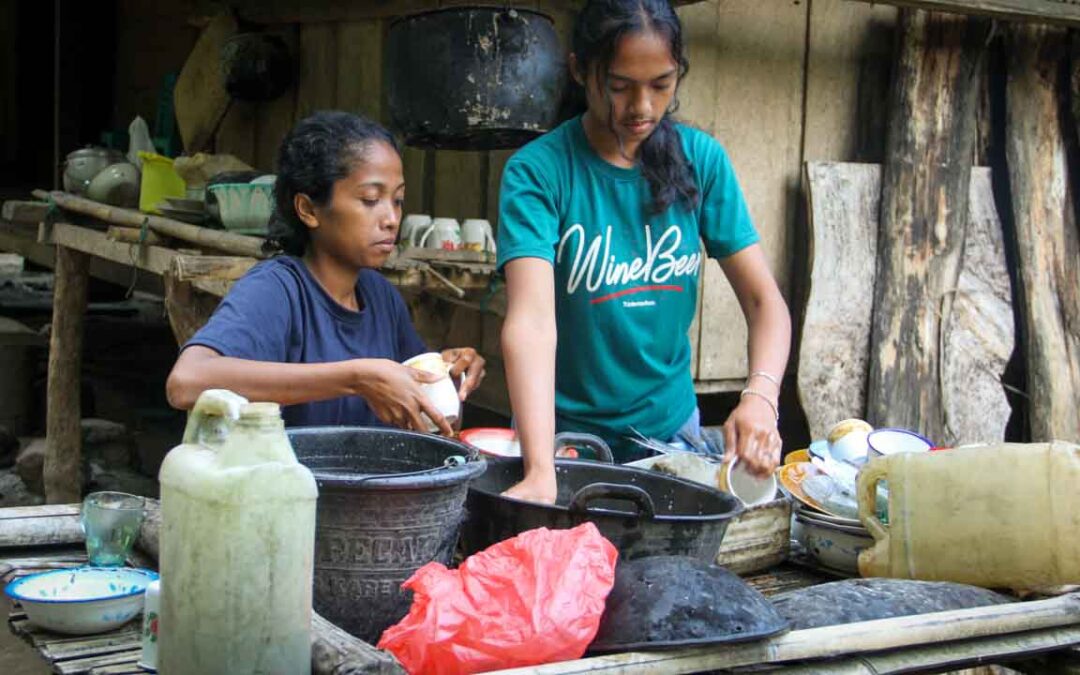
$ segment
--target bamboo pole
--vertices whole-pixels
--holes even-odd
[[[845,624],[794,631],[763,642],[722,645],[660,652],[638,652],[618,654],[532,667],[497,671],[501,675],[567,675],[579,673],[685,673],[827,658],[1010,634],[1064,627],[1080,627],[1080,595],[1070,595],[1044,601],[1025,602]],[[814,672],[827,672],[825,667]]]
[[[61,208],[93,217],[112,224],[130,227],[141,227],[145,221],[149,229],[157,233],[234,255],[262,258],[268,257],[264,250],[265,239],[206,228],[132,210],[107,205],[59,191],[48,192],[36,189],[32,195],[40,199],[51,200]]]

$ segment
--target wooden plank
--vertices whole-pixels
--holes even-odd
[[[337,55],[336,108],[359,114],[378,122],[385,121],[382,84],[383,68],[383,20],[346,21],[338,26],[337,41]]]
[[[872,323],[866,417],[871,424],[917,430],[933,440],[944,438],[946,431],[941,378],[942,322],[952,311],[968,219],[968,201],[975,136],[975,118],[981,62],[992,27],[989,21],[914,11],[901,12],[886,158],[882,172],[882,189]]]
[[[1059,106],[1063,95],[1058,68],[1067,60],[1067,36],[1063,30],[1030,26],[1013,26],[1009,31],[1006,140],[1006,153],[1012,198],[1021,303],[1021,323],[1027,373],[1028,408],[1032,441],[1056,439],[1080,442],[1080,347],[1080,245],[1073,203],[1075,183],[1071,189],[1066,146]]]
[[[415,214],[428,213],[426,187],[427,182],[426,175],[427,170],[433,170],[433,166],[429,166],[427,160],[428,153],[424,149],[405,146],[402,155],[405,184],[405,203],[403,211],[406,214]]]
[[[74,503],[70,504],[55,504],[19,507],[11,507],[0,509],[0,521],[40,518],[49,518],[57,516],[78,516],[80,512],[80,504]]]
[[[171,328],[178,345],[183,346],[207,322],[219,303],[219,299],[227,292],[227,285],[232,282],[222,282],[221,295],[196,292],[191,282],[184,282],[177,280],[175,273],[170,270],[164,274],[165,292],[165,307]]]
[[[393,18],[415,12],[437,9],[450,3],[445,0],[370,0],[359,2],[341,2],[337,0],[309,0],[300,4],[292,0],[238,0],[230,4],[242,18],[259,23],[298,23],[322,21],[351,21],[380,18]],[[544,0],[544,10],[556,10],[577,11],[583,4],[583,0]],[[497,3],[498,7],[512,7],[528,9],[537,9],[537,0],[509,0]],[[211,0],[198,0],[196,4],[204,14],[217,5]],[[469,1],[469,5],[486,4]],[[454,4],[463,4],[459,0]]]
[[[82,479],[81,392],[82,336],[87,298],[89,255],[60,246],[57,252],[57,258],[48,366],[45,461],[43,470],[46,501],[53,504],[79,501],[82,495]]]
[[[679,9],[691,68],[679,91],[681,117],[715,135],[728,151],[770,264],[783,292],[788,288],[787,242],[796,210],[792,192],[799,179],[807,3],[763,6],[750,1],[726,2],[711,0]],[[698,374],[699,380],[722,380],[747,376],[746,325],[737,302],[717,262],[709,260],[704,266]]]
[[[53,665],[53,672],[59,675],[78,675],[84,673],[88,673],[93,669],[98,667],[123,664],[135,664],[141,657],[141,650],[100,656],[97,656],[58,662]]]
[[[294,124],[298,84],[295,80],[290,87],[280,96],[272,101],[260,104],[256,111],[256,130],[255,167],[261,171],[276,172],[276,159],[278,150],[283,139]],[[285,25],[269,31],[284,40],[295,60],[299,52],[299,27],[294,25]]]
[[[954,445],[967,443],[1005,440],[1005,430],[1012,411],[1001,383],[1015,344],[1012,297],[1006,260],[1003,227],[996,211],[990,168],[973,168],[970,183],[969,216],[955,301],[950,315],[943,321],[942,366],[941,376],[945,426],[944,435],[938,442]]]
[[[1070,26],[1080,26],[1080,6],[1070,0],[886,0],[886,4],[957,14],[1018,21],[1029,21]],[[861,0],[865,2],[876,2],[880,0]]]
[[[31,232],[22,227],[0,222],[0,250],[16,252],[34,263],[51,269],[55,267],[55,247],[37,242],[38,235],[37,228]],[[90,264],[90,276],[124,287],[129,287],[132,281],[131,267],[95,257]],[[143,275],[136,278],[135,289],[160,296],[164,293],[160,278]]]
[[[56,223],[46,234],[46,243],[54,244],[63,248],[106,259],[117,263],[130,265],[161,276],[169,268],[173,258],[178,255],[174,250],[156,246],[143,246],[113,241],[105,233],[65,223]]]
[[[78,543],[85,540],[78,511],[73,514],[39,516],[0,520],[0,548],[19,546],[35,546]]]
[[[504,675],[563,675],[573,673],[688,673],[753,665],[772,664],[866,653],[898,648],[937,644],[955,640],[970,640],[1045,629],[1068,628],[1077,632],[1080,596],[1065,596],[1053,600],[1011,604],[885,619],[794,631],[765,641],[648,653],[626,653],[526,668],[495,671]]]
[[[214,147],[216,152],[220,154],[231,154],[249,165],[255,166],[256,148],[256,114],[257,108],[256,104],[233,99],[230,103],[217,131]]]
[[[347,633],[313,611],[312,616],[312,670],[314,675],[327,675],[341,673],[354,673],[396,675],[406,672],[390,653],[382,651]]]
[[[486,213],[486,193],[488,182],[488,173],[487,152],[439,150],[434,152],[434,191],[432,216],[455,218],[460,222],[468,218],[484,217]]]
[[[338,57],[337,38],[337,24],[323,21],[318,23],[306,23],[300,26],[299,43],[299,73],[295,118],[298,121],[318,110],[332,109],[336,106]]]
[[[860,100],[864,97],[886,99],[897,9],[888,5],[871,5],[843,0],[816,0],[811,4],[808,33],[806,100],[803,153],[803,161],[881,161],[881,156],[869,158],[861,156],[861,136],[865,127],[875,122],[860,114]],[[884,132],[885,115],[882,108],[878,125]]]
[[[231,13],[218,13],[219,9],[207,13],[215,16],[203,30],[186,61],[177,80],[173,95],[179,133],[183,140],[185,150],[190,154],[204,150],[213,138],[215,129],[228,109],[230,99],[225,89],[220,64],[220,53],[222,45],[237,29],[237,24]]]
[[[136,631],[126,631],[121,635],[95,639],[89,639],[73,642],[61,642],[47,643],[38,650],[44,658],[51,662],[64,660],[95,657],[133,651],[141,651],[141,634]]]
[[[903,673],[934,671],[976,664],[1000,662],[1062,648],[1080,642],[1080,627],[1050,628],[1049,629],[1019,634],[976,639],[912,649],[861,656],[857,658],[813,663],[802,666],[791,666],[780,669],[786,675],[811,675],[849,673],[861,675],[887,675]],[[992,667],[963,671],[964,675],[1014,673],[1018,671]]]
[[[89,671],[89,675],[141,675],[142,673],[151,672],[135,664],[117,664],[119,665],[102,666],[93,668]]]
[[[3,203],[2,212],[2,218],[7,221],[17,224],[22,224],[35,225],[41,222],[45,217],[50,206],[43,202],[33,201],[7,200]]]
[[[866,375],[869,369],[869,340],[873,307],[873,288],[876,266],[880,188],[880,166],[872,164],[810,162],[804,167],[809,235],[809,273],[806,306],[802,314],[801,340],[799,345],[797,381],[798,395],[807,419],[811,438],[824,438],[832,425],[846,417],[863,417],[866,398]]]
[[[499,199],[502,175],[506,164],[515,151],[511,150],[497,150],[488,152],[488,182],[486,194],[486,219],[492,224],[493,232],[497,233],[498,221]]]

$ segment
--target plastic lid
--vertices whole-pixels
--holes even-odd
[[[241,419],[253,419],[280,418],[281,412],[279,404],[272,402],[256,402],[246,404],[241,406],[240,415]]]

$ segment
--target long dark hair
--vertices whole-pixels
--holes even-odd
[[[682,80],[690,67],[684,53],[681,22],[668,0],[589,0],[578,15],[573,31],[571,48],[583,77],[594,72],[602,85],[606,80],[608,68],[621,38],[629,34],[653,32],[666,38],[670,46],[672,58],[678,65],[678,82]],[[677,95],[671,107],[666,111],[654,130],[639,147],[639,159],[643,174],[648,182],[652,198],[651,210],[659,214],[681,198],[689,209],[696,206],[699,194],[690,166],[684,152],[672,116],[678,107]],[[585,107],[584,89],[573,81],[561,111],[564,118],[584,112]],[[609,120],[614,134],[614,120]]]
[[[270,237],[278,242],[287,254],[303,256],[309,241],[309,229],[299,218],[294,206],[295,196],[300,193],[307,196],[317,205],[324,208],[331,199],[334,183],[349,175],[363,159],[368,149],[376,142],[384,142],[400,154],[400,150],[394,138],[384,127],[364,117],[341,111],[319,111],[297,123],[281,142],[277,158],[277,176],[274,190],[275,211],[270,228]]]

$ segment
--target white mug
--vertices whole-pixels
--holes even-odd
[[[434,249],[455,250],[461,247],[461,229],[457,221],[452,218],[435,218],[428,229],[424,232],[419,242],[419,246]]]
[[[449,366],[438,352],[430,352],[415,356],[405,361],[404,365],[420,370],[442,376],[437,382],[421,384],[421,388],[434,406],[447,420],[452,425],[460,415],[461,403],[456,386],[449,374]],[[438,432],[438,427],[429,419],[427,415],[422,413],[422,417],[427,421],[429,432]]]
[[[462,247],[467,250],[471,250],[479,252],[488,251],[494,252],[496,248],[491,225],[486,219],[466,219],[462,225],[461,231]]]
[[[403,219],[400,230],[400,241],[405,242],[410,246],[416,246],[416,237],[421,236],[432,223],[432,219],[430,215],[424,214],[408,214]]]
[[[754,475],[744,468],[743,464],[738,458],[722,466],[720,477],[720,487],[740,500],[747,508],[770,502],[775,498],[777,483],[774,475],[769,475],[763,478]]]

